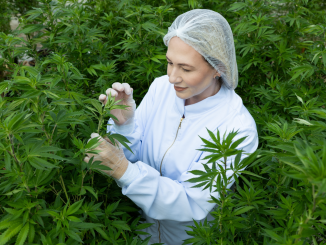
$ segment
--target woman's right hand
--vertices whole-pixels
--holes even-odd
[[[132,123],[133,121],[134,116],[136,108],[136,104],[134,99],[133,98],[133,90],[128,83],[119,83],[117,82],[112,84],[112,88],[107,89],[106,91],[106,95],[102,94],[99,96],[99,100],[105,105],[107,101],[107,96],[111,93],[111,97],[115,97],[115,101],[122,100],[117,104],[120,105],[124,105],[129,106],[128,108],[124,109],[115,109],[110,112],[113,115],[119,120],[117,121],[112,118],[116,125],[127,125]]]

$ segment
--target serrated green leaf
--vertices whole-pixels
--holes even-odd
[[[110,241],[110,240],[107,234],[99,227],[95,227],[94,229],[105,239],[109,241]]]
[[[67,219],[73,222],[81,222],[83,221],[78,218],[74,216],[68,216]]]
[[[15,245],[23,245],[25,243],[29,230],[29,223],[28,224],[27,222],[21,230],[17,238]]]
[[[241,207],[237,209],[234,210],[233,213],[234,216],[239,215],[248,211],[255,208],[256,207],[250,206],[244,206],[246,207]]]
[[[120,220],[120,221],[118,220],[116,221],[114,221],[110,224],[113,226],[119,229],[126,230],[130,231],[130,228],[125,221]]]
[[[97,193],[95,193],[94,188],[89,186],[83,186],[86,190],[90,192],[96,199],[97,201],[98,199]]]
[[[82,205],[84,199],[81,200],[76,202],[69,207],[67,211],[67,215],[69,215],[73,214],[79,210]]]
[[[64,231],[68,236],[77,241],[81,243],[83,243],[83,242],[80,237],[79,235],[78,235],[74,232],[70,230],[64,230]]]
[[[4,245],[5,244],[14,236],[20,231],[23,225],[21,221],[17,221],[19,222],[12,223],[8,229],[3,233],[0,236],[0,245]]]

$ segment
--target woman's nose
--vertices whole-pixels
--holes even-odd
[[[178,71],[176,70],[178,69],[172,68],[169,69],[170,72],[168,72],[169,80],[170,83],[175,84],[181,82],[182,80],[181,76],[180,76]]]

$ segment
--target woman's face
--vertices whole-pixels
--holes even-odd
[[[169,82],[173,84],[176,91],[176,95],[180,98],[186,100],[185,106],[196,103],[204,99],[217,93],[220,85],[216,80],[215,77],[220,75],[214,68],[207,63],[201,55],[193,48],[184,42],[178,37],[173,37],[169,43],[166,55],[168,63],[167,74],[169,77]]]

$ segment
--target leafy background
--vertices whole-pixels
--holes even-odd
[[[166,74],[165,48],[162,39],[168,27],[178,15],[194,8],[212,9],[222,14],[231,25],[234,35],[239,73],[239,85],[236,90],[256,121],[260,143],[258,151],[241,162],[232,140],[234,133],[224,138],[217,133],[204,141],[204,149],[213,151],[205,172],[195,172],[198,178],[190,180],[220,193],[220,200],[212,199],[218,206],[212,213],[215,221],[196,224],[189,233],[193,237],[184,244],[325,244],[326,218],[326,144],[325,140],[326,32],[326,3],[317,0],[237,1],[191,0],[187,1],[125,0],[101,0],[77,2],[43,0],[24,5],[24,1],[7,2],[1,0],[1,8],[0,61],[0,168],[0,231],[0,244],[148,244],[136,237],[148,225],[140,221],[137,207],[127,198],[123,196],[113,180],[82,161],[85,152],[97,143],[87,141],[92,132],[106,133],[106,123],[110,116],[108,112],[114,105],[104,109],[97,100],[98,96],[115,82],[128,82],[134,89],[134,95],[138,105],[155,78]],[[227,167],[222,162],[236,154],[233,166],[236,182],[235,188],[231,190],[225,188],[232,178],[226,178]],[[11,34],[5,19],[19,10],[23,15],[20,19],[20,28]],[[34,59],[24,65],[20,61],[25,55]],[[125,138],[118,135],[108,135],[126,144]],[[27,39],[19,38],[18,34],[25,34]]]

